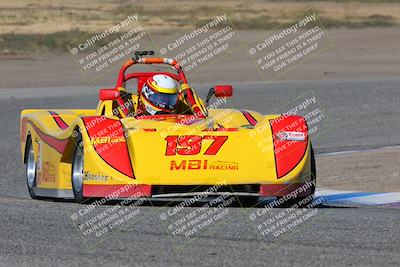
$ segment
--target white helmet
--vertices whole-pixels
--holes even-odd
[[[149,77],[143,86],[141,91],[140,98],[143,104],[145,109],[150,115],[154,115],[159,112],[164,113],[171,113],[176,107],[178,100],[179,83],[174,79],[167,75],[163,74],[156,74],[155,76]]]

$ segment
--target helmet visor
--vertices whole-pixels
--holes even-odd
[[[146,85],[145,84],[142,91],[144,95],[150,103],[160,108],[165,109],[170,109],[170,110],[174,109],[177,103],[178,98],[178,94],[170,94],[158,92],[152,90]]]

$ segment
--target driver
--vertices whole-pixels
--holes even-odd
[[[145,82],[139,95],[139,104],[142,114],[147,115],[166,114],[177,113],[179,84],[176,80],[167,75],[161,74],[157,74],[153,76],[148,78],[146,82]]]

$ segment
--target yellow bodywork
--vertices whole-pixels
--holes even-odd
[[[66,110],[58,109],[50,110],[57,113],[69,127],[65,129],[60,129],[48,110],[24,110],[21,114],[21,149],[22,159],[25,160],[26,141],[29,135],[33,143],[35,158],[38,164],[37,171],[37,187],[52,189],[71,189],[71,163],[75,145],[75,139],[77,130],[81,133],[84,146],[84,172],[90,174],[90,179],[84,180],[84,184],[99,184],[176,185],[255,184],[289,184],[297,182],[311,172],[310,145],[308,145],[306,153],[300,162],[291,172],[277,180],[272,136],[269,120],[280,116],[276,115],[264,116],[256,112],[250,112],[258,122],[256,126],[250,126],[241,111],[233,109],[209,109],[207,118],[188,125],[182,124],[177,124],[173,118],[161,120],[139,120],[133,117],[119,118],[112,111],[112,101],[101,101],[96,110]],[[81,117],[101,115],[112,119],[120,119],[125,131],[126,142],[135,178],[128,177],[106,163],[95,150]],[[200,151],[193,155],[166,155],[167,144],[166,137],[171,136],[186,136],[188,135],[196,136],[202,139]],[[216,136],[226,136],[227,140],[223,143],[215,155],[205,155],[206,151],[212,144]],[[54,144],[65,144],[65,149],[61,153],[54,148]],[[52,142],[53,146],[48,143]]]

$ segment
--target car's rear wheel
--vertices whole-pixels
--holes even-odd
[[[300,208],[304,208],[310,205],[313,201],[315,191],[316,183],[316,168],[314,152],[312,146],[310,146],[310,150],[311,156],[310,154],[311,160],[311,179],[312,183],[311,190],[311,194],[307,196],[301,196],[289,199],[282,203],[279,207],[284,208],[296,207]],[[280,197],[278,197],[279,201]]]
[[[83,192],[83,181],[84,159],[84,151],[82,147],[82,139],[80,135],[76,140],[76,147],[73,158],[71,175],[72,189],[74,194],[75,200],[77,203],[81,203],[84,201]]]
[[[36,164],[34,153],[31,137],[29,136],[26,143],[27,144],[26,155],[26,176],[28,191],[32,199],[36,199],[38,198],[34,191],[34,189],[36,186],[37,162]]]

